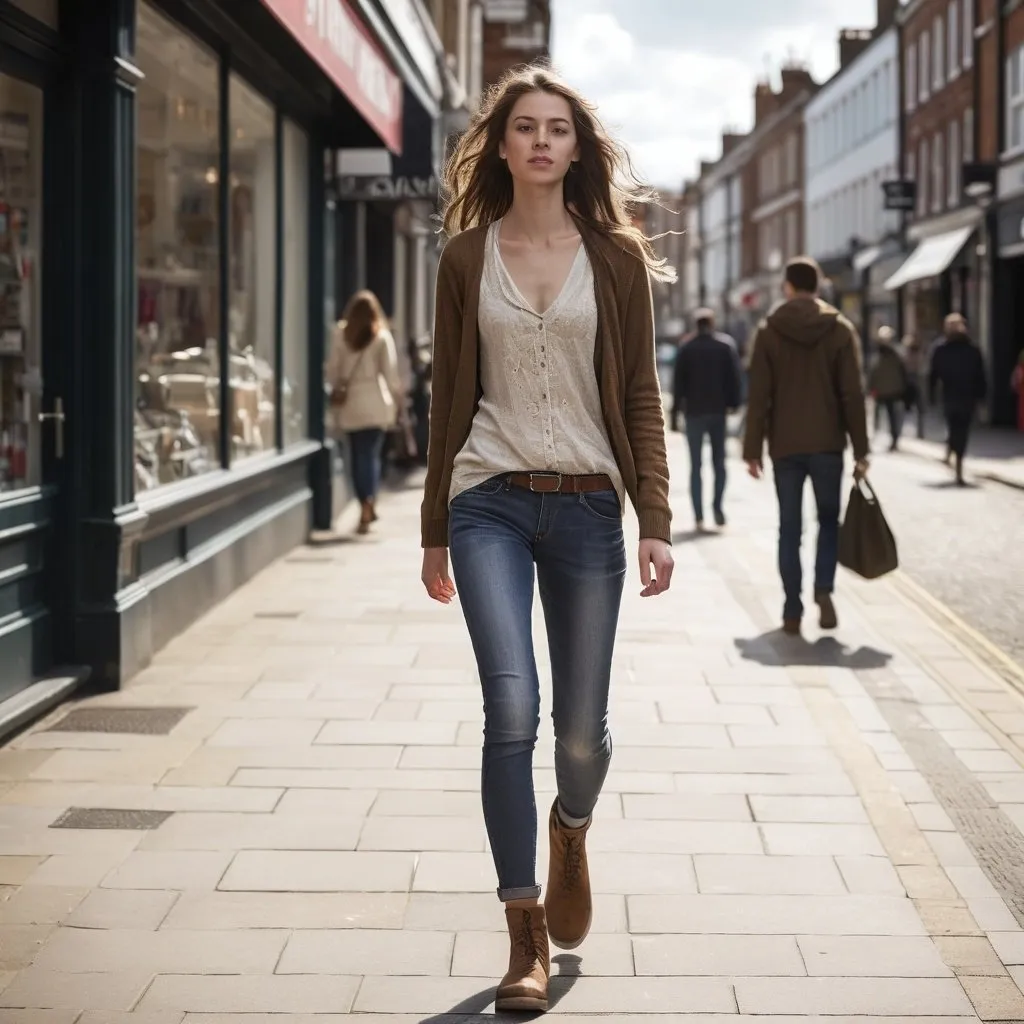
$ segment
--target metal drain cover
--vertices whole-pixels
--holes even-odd
[[[78,808],[73,807],[65,811],[48,827],[66,829],[121,830],[149,830],[158,828],[173,813],[165,811],[134,809]]]
[[[129,734],[166,735],[193,709],[189,707],[182,708],[166,707],[124,708],[116,707],[92,707],[73,710],[46,731],[65,732],[124,733]]]

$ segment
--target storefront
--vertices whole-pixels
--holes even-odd
[[[914,247],[896,271],[884,281],[884,289],[894,293],[902,289],[905,333],[915,335],[926,346],[942,333],[944,317],[951,312],[962,312],[977,336],[980,311],[978,288],[979,269],[977,252],[980,216],[977,210],[969,207],[912,226],[907,235]]]
[[[1011,376],[1024,348],[1024,160],[1018,160],[1001,169],[999,177],[1000,203],[996,211],[996,263],[995,267],[994,348],[992,375],[994,385],[993,416],[996,423],[1010,425],[1017,423],[1017,396],[1011,388]]]
[[[323,363],[333,247],[324,229],[330,153],[345,146],[386,147],[397,155],[403,148],[403,79],[351,0],[250,0],[227,6],[209,0],[0,0],[0,524],[0,731],[88,676],[99,686],[117,686],[145,665],[161,646],[257,571],[331,519],[330,451],[324,443]]]

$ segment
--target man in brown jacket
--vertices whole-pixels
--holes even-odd
[[[758,479],[762,474],[764,441],[768,440],[780,510],[779,568],[785,594],[783,629],[790,634],[799,634],[803,612],[801,558],[802,506],[805,481],[810,478],[816,501],[819,525],[814,589],[822,629],[833,629],[839,624],[832,599],[838,554],[838,536],[844,451],[849,437],[856,462],[855,475],[862,476],[867,470],[868,444],[864,396],[857,333],[846,317],[818,298],[819,270],[815,262],[803,257],[792,260],[786,267],[783,289],[786,300],[762,322],[755,337],[749,375],[749,391],[744,453],[750,474]]]

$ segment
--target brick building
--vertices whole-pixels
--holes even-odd
[[[985,230],[983,212],[964,190],[964,169],[994,155],[991,118],[986,118],[981,99],[988,94],[979,57],[979,30],[985,31],[984,8],[995,0],[913,0],[899,12],[902,91],[902,176],[916,183],[916,205],[907,217],[905,233],[909,256],[885,286],[901,295],[904,330],[929,344],[940,332],[943,316],[952,311],[963,312],[986,352],[990,348],[982,289],[983,265],[977,252]]]
[[[484,89],[499,80],[504,73],[512,67],[550,58],[551,17],[550,0],[484,0],[481,30],[483,59],[482,75]]]
[[[750,214],[744,218],[741,268],[743,277],[752,283],[756,296],[754,308],[759,315],[765,313],[779,297],[783,269],[787,261],[805,250],[804,199],[805,169],[804,139],[804,109],[818,87],[807,69],[788,65],[781,70],[781,89],[775,93],[767,83],[759,83],[755,91],[755,144],[743,177],[744,207]]]
[[[1024,8],[1021,4],[1004,3],[994,24],[994,31],[984,36],[980,56],[992,99],[987,112],[985,142],[996,166],[996,203],[989,228],[993,244],[993,350],[992,354],[993,418],[1000,423],[1024,425],[1018,418],[1017,398],[1007,386],[1013,368],[1024,349],[1024,213]]]

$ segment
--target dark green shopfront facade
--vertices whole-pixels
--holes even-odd
[[[325,434],[322,368],[327,323],[336,315],[334,252],[343,260],[330,213],[327,169],[337,147],[396,147],[409,90],[351,0],[87,0],[0,0],[0,733],[58,699],[85,677],[101,687],[117,687],[141,668],[163,644],[269,562],[331,522],[337,502],[334,458]],[[342,91],[314,22],[328,10],[333,32],[346,17],[376,75],[370,95]]]

